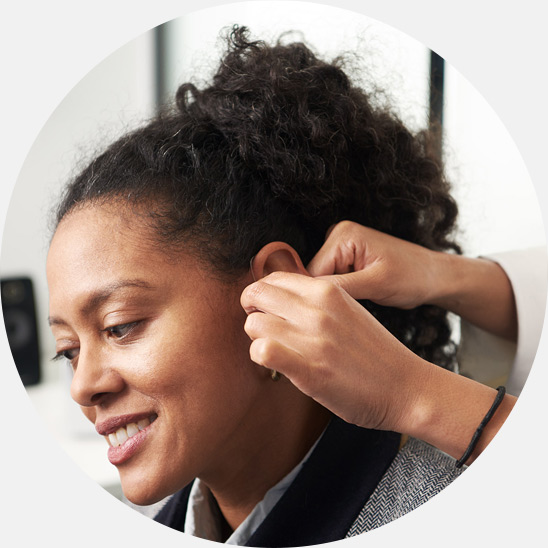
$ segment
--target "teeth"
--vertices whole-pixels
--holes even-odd
[[[122,444],[129,439],[125,428],[121,426],[116,432],[116,434],[117,440],[120,445]]]
[[[147,418],[140,420],[137,424],[139,430],[143,430],[145,428],[150,424],[150,420]]]
[[[111,446],[116,447],[123,444],[130,438],[137,434],[151,424],[158,416],[154,415],[149,418],[142,419],[136,423],[131,423],[123,427],[119,428],[115,433],[112,433],[106,436],[108,442]]]

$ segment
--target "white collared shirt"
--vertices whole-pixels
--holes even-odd
[[[198,479],[196,479],[190,492],[184,528],[185,533],[211,541],[222,542],[222,516],[219,508],[209,488]],[[258,503],[247,517],[225,542],[227,544],[242,546],[246,543],[283,495],[294,480],[322,437],[323,433],[318,439],[297,466],[267,492],[262,500]]]

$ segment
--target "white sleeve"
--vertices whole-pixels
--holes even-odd
[[[485,332],[465,322],[461,325],[461,347],[459,351],[460,373],[492,386],[505,383],[508,392],[518,397],[526,380],[535,357],[542,330],[546,308],[548,269],[548,255],[544,247],[493,254],[483,257],[498,263],[503,268],[511,283],[515,295],[518,321],[518,341],[517,345]]]

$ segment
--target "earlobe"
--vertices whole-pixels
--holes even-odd
[[[250,266],[252,275],[255,281],[260,279],[273,272],[279,271],[297,273],[305,275],[309,275],[304,266],[297,252],[288,244],[284,242],[271,242],[263,247],[252,259]]]

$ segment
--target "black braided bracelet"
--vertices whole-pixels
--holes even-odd
[[[462,457],[456,462],[456,468],[461,468],[471,455],[477,444],[485,427],[491,419],[500,405],[504,397],[506,390],[504,386],[499,386],[497,389],[498,393],[491,407],[483,419],[475,432],[469,445]]]

